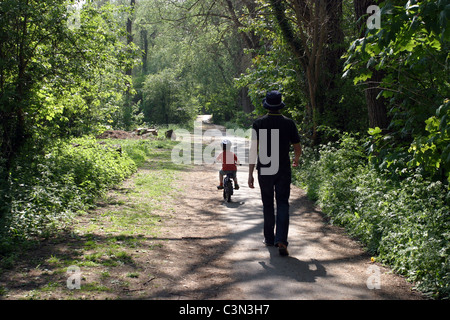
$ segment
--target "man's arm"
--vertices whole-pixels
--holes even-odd
[[[302,154],[302,148],[300,143],[298,143],[293,145],[294,149],[294,158],[292,166],[295,167],[299,166],[298,165],[299,159]]]

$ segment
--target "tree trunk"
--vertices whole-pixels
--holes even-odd
[[[325,78],[325,90],[333,94],[326,99],[325,103],[327,106],[335,104],[337,97],[332,96],[337,94],[333,91],[337,87],[336,82],[337,78],[341,78],[343,65],[341,58],[345,51],[343,44],[344,42],[344,33],[341,26],[341,20],[343,12],[342,9],[342,0],[326,0],[327,16],[327,35],[326,46],[324,52],[324,62],[326,75]]]
[[[390,121],[387,110],[387,101],[382,97],[377,98],[381,91],[379,88],[379,84],[384,77],[384,71],[379,71],[373,68],[369,68],[372,72],[372,77],[366,82],[365,95],[368,112],[369,122],[369,126],[372,128],[378,127],[385,130],[389,125]],[[364,37],[366,29],[366,19],[363,18],[367,15],[367,8],[371,5],[378,5],[383,1],[377,0],[354,0],[354,5],[357,22],[357,25],[360,31],[360,36]]]
[[[25,10],[22,19],[17,19],[17,29],[20,30],[20,37],[17,44],[17,61],[18,65],[17,72],[17,78],[12,101],[8,101],[2,108],[4,111],[0,113],[2,117],[2,122],[1,127],[3,131],[1,139],[0,156],[4,159],[5,163],[6,172],[10,171],[15,156],[25,144],[28,137],[26,133],[25,113],[23,109],[24,105],[23,101],[28,94],[32,81],[27,73],[28,65],[28,61],[26,55],[28,36],[28,27],[29,15]],[[29,1],[26,1],[26,6],[29,6]]]
[[[131,83],[128,83],[124,108],[123,113],[123,120],[125,128],[129,130],[132,123],[132,99],[130,90],[132,85]],[[132,15],[134,11],[136,0],[131,0],[130,5],[131,11],[130,15],[127,20],[127,45],[130,45],[133,41]],[[125,71],[125,75],[132,77],[132,66]]]
[[[142,58],[142,62],[143,64],[142,69],[144,74],[147,74],[148,64],[148,48],[149,44],[148,39],[148,30],[144,28],[144,29],[141,30],[141,36],[144,49],[143,48]]]
[[[127,20],[127,45],[129,45],[133,42],[132,23],[132,18],[131,13]],[[134,12],[135,4],[136,4],[136,0],[129,0],[131,1],[130,4],[131,12]],[[130,77],[132,73],[132,69],[131,68],[126,70],[126,75],[130,75]]]

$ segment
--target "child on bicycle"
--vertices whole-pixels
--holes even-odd
[[[216,162],[222,163],[222,168],[219,172],[219,186],[216,187],[220,190],[224,188],[223,183],[223,179],[224,175],[231,173],[235,184],[235,189],[238,190],[239,188],[236,172],[237,172],[237,165],[239,165],[239,161],[237,157],[234,153],[230,151],[231,147],[231,141],[226,139],[221,142],[223,152],[216,158]]]

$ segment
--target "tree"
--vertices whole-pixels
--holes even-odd
[[[244,0],[234,3],[230,0],[225,0],[227,10],[229,15],[227,18],[233,22],[234,31],[240,35],[243,41],[240,54],[240,58],[238,60],[237,69],[239,74],[244,73],[251,65],[251,59],[255,57],[255,53],[261,46],[260,39],[258,35],[250,29],[245,29],[244,19],[238,17],[244,17],[246,20],[255,18],[258,12],[258,8],[256,2],[253,0]],[[242,108],[244,112],[248,113],[252,112],[255,108],[252,103],[251,99],[249,95],[248,87],[243,86],[240,91]],[[250,54],[246,53],[247,50]]]
[[[133,107],[132,109],[132,100],[131,93],[132,83],[128,83],[127,88],[125,102],[123,109],[123,118],[124,126],[127,130],[131,127]],[[127,19],[126,27],[127,37],[127,46],[130,48],[133,43],[133,21],[132,16],[134,13],[136,2],[136,0],[130,0],[129,11],[129,15]],[[129,66],[125,72],[125,73],[129,78],[131,80],[133,66]],[[130,49],[130,53],[132,53],[132,49]]]
[[[379,94],[381,93],[380,84],[385,74],[382,70],[378,70],[371,66],[370,70],[372,74],[370,78],[365,83],[366,88],[364,89],[369,119],[369,124],[370,128],[378,127],[382,129],[387,129],[390,122],[387,113],[387,100]],[[358,29],[360,30],[360,37],[364,37],[367,31],[366,19],[368,19],[367,11],[369,7],[374,5],[378,6],[383,1],[377,0],[354,0],[355,15],[356,15]]]
[[[0,3],[0,157],[5,162],[6,172],[10,169],[14,158],[23,146],[32,138],[35,145],[52,137],[86,133],[98,127],[99,121],[106,122],[108,115],[119,106],[127,77],[124,72],[133,63],[127,46],[120,41],[124,34],[123,29],[118,28],[114,18],[120,8],[110,4],[99,7],[95,2],[87,2],[83,8],[79,7],[79,24],[70,24],[67,5],[73,5],[77,1],[39,0],[5,0]]]
[[[342,50],[343,33],[340,24],[342,12],[342,1],[310,0],[270,0],[273,13],[285,39],[297,60],[300,67],[299,71],[305,73],[305,83],[300,83],[308,99],[306,107],[308,117],[312,124],[312,131],[311,138],[314,144],[318,143],[318,136],[317,129],[320,117],[327,112],[327,107],[336,103],[336,96],[330,93],[335,87],[336,74],[340,71],[340,58]]]
[[[245,20],[254,17],[257,13],[257,1],[253,0],[207,0],[205,1],[187,1],[182,4],[176,3],[172,3],[171,11],[177,11],[176,16],[171,18],[167,15],[162,19],[175,22],[179,25],[183,23],[185,27],[189,20],[199,22],[196,24],[191,24],[191,28],[197,29],[194,33],[198,33],[200,29],[209,30],[216,28],[220,29],[216,36],[216,41],[219,46],[223,45],[230,54],[230,61],[233,62],[234,72],[234,77],[238,76],[247,70],[251,65],[253,50],[260,48],[260,40],[256,34],[250,30],[245,30],[246,25]],[[253,111],[254,107],[248,94],[248,88],[242,87],[239,93],[239,103],[243,111],[249,113]]]

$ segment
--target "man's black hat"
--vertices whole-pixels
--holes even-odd
[[[279,110],[285,107],[285,103],[282,100],[282,95],[280,92],[276,91],[271,91],[267,93],[266,97],[263,101],[263,107],[270,110]]]

